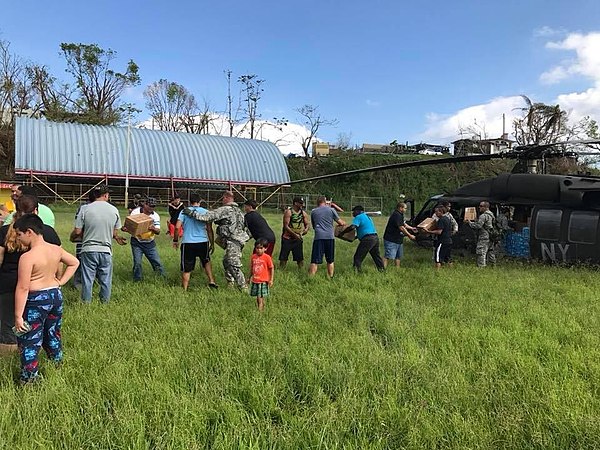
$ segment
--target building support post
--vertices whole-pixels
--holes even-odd
[[[247,200],[246,196],[240,191],[237,189],[231,184],[230,185],[230,191],[235,192],[237,192],[244,200],[245,201]]]
[[[262,207],[262,205],[274,195],[281,191],[282,187],[279,187],[268,196],[263,200],[261,202],[258,206],[258,207]]]
[[[59,194],[46,183],[36,176],[31,172],[32,182],[32,186],[34,178],[36,180],[45,187],[53,193],[55,194],[55,197],[57,197],[67,204],[70,204],[68,200],[67,200]]]
[[[101,184],[105,182],[105,179],[101,179],[101,180],[89,189],[82,193],[81,194],[81,195],[72,202],[69,204],[73,204],[77,202],[85,196],[91,191],[97,187]],[[80,191],[82,190],[81,185],[80,183]]]

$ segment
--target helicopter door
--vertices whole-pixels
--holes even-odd
[[[567,234],[567,240],[571,246],[575,247],[575,257],[578,262],[598,263],[600,260],[598,249],[600,242],[598,238],[598,228],[600,220],[600,214],[598,211],[584,210],[575,210],[570,212]]]
[[[532,257],[548,262],[559,263],[587,262],[596,263],[600,262],[598,231],[600,215],[597,211],[583,210],[573,210],[557,207],[536,206],[532,214],[530,247]]]

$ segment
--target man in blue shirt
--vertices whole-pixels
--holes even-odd
[[[352,214],[354,218],[352,224],[343,232],[355,229],[357,233],[357,237],[360,241],[353,258],[353,266],[357,272],[361,271],[362,262],[369,252],[376,266],[379,271],[384,271],[384,263],[380,255],[379,246],[379,240],[376,229],[372,220],[365,212],[362,206],[358,205],[353,207]]]
[[[181,258],[180,263],[182,274],[182,286],[184,290],[187,290],[189,284],[191,273],[195,268],[196,258],[199,258],[209,281],[208,287],[217,288],[212,271],[210,256],[214,248],[214,236],[211,222],[206,223],[199,221],[181,212],[175,226],[175,231],[173,235],[173,248],[179,247],[179,238],[181,229],[183,226],[183,232],[181,246]],[[190,202],[189,210],[197,211],[200,215],[209,212],[200,206],[200,196],[196,193],[190,193]]]

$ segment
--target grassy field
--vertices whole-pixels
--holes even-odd
[[[556,449],[600,447],[600,278],[597,271],[585,268],[556,268],[510,262],[494,269],[476,270],[473,259],[459,259],[452,269],[433,271],[429,252],[407,244],[404,266],[380,275],[367,258],[364,275],[353,275],[350,260],[356,245],[337,241],[336,278],[328,282],[323,266],[312,280],[292,266],[276,273],[275,284],[263,315],[257,312],[253,298],[222,286],[216,293],[207,289],[204,275],[195,271],[187,294],[179,286],[178,255],[164,235],[159,236],[160,251],[169,275],[166,282],[153,276],[146,262],[144,283],[132,283],[130,247],[116,248],[113,299],[109,305],[81,305],[74,290],[65,288],[66,302],[63,330],[66,363],[55,369],[42,357],[43,384],[24,389],[14,384],[19,362],[16,357],[0,358],[0,449],[108,449],[357,448]],[[57,214],[59,235],[66,240],[71,226],[72,211]],[[220,249],[214,257],[217,282],[224,286]],[[275,230],[280,230],[278,215],[268,215]],[[386,218],[380,218],[377,229],[383,230]]]

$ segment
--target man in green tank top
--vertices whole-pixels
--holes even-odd
[[[304,260],[303,251],[303,236],[307,234],[310,228],[310,223],[307,214],[303,209],[304,201],[301,197],[294,197],[292,207],[285,210],[283,217],[283,229],[280,256],[279,254],[280,269],[286,266],[290,251],[294,261],[297,262],[299,268],[302,269]]]

